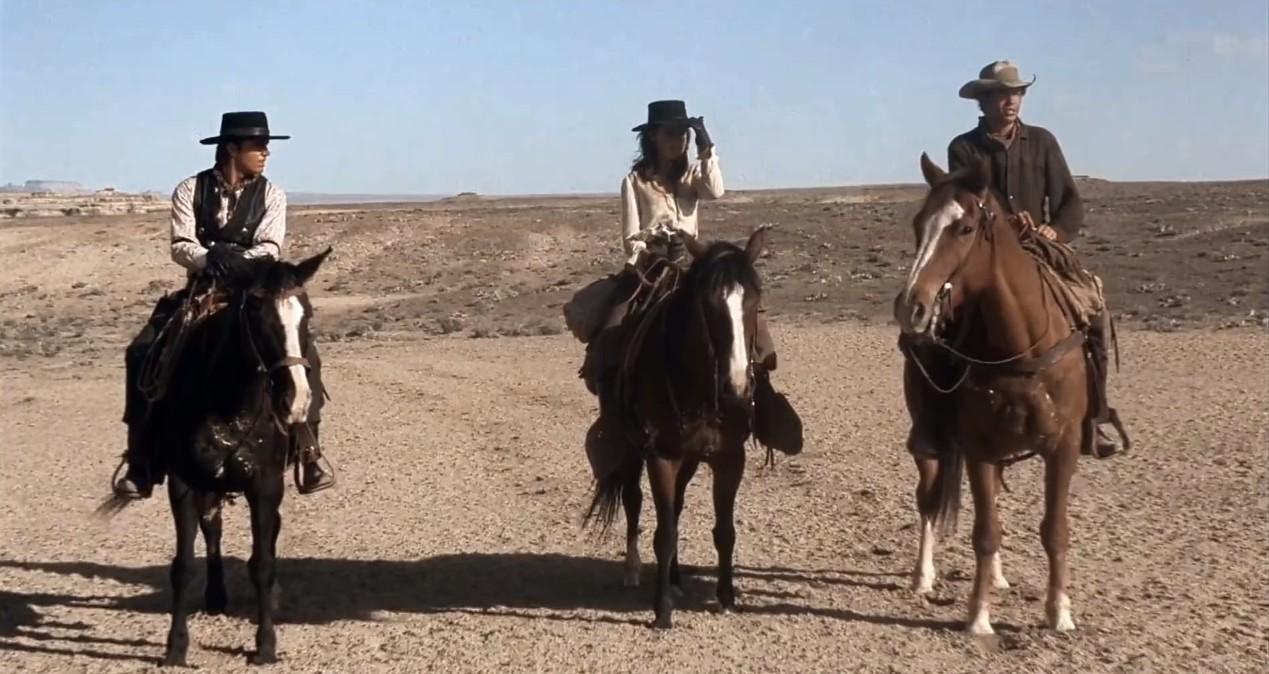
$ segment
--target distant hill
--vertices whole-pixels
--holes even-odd
[[[344,194],[300,192],[287,192],[288,204],[295,205],[365,204],[378,203],[402,203],[431,202],[445,199],[448,195],[389,194]]]
[[[7,184],[0,187],[0,192],[7,193],[40,193],[63,194],[84,194],[90,191],[80,184],[72,181],[42,180],[27,180],[23,185]]]

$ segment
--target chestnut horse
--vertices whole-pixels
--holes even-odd
[[[920,475],[915,497],[920,515],[920,547],[912,584],[917,592],[929,592],[933,587],[935,530],[951,531],[960,502],[961,473],[967,469],[974,502],[973,546],[978,566],[969,605],[968,631],[977,635],[993,633],[988,612],[992,590],[1007,588],[999,556],[1001,530],[996,503],[1004,466],[1021,457],[1035,454],[1045,461],[1045,511],[1039,531],[1050,565],[1046,615],[1049,627],[1059,631],[1074,630],[1068,593],[1069,487],[1089,426],[1091,381],[1083,349],[1084,336],[1063,313],[1053,289],[1043,279],[1036,260],[1020,244],[1020,234],[989,185],[989,167],[981,162],[949,175],[922,154],[921,169],[930,189],[913,223],[917,251],[904,288],[895,303],[895,317],[902,330],[901,342],[908,357],[904,378],[912,415],[929,412],[913,408],[912,387],[928,384],[939,390],[953,424],[937,456],[914,455]],[[917,348],[937,351],[956,366],[952,381],[935,381]]]

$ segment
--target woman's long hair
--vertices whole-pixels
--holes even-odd
[[[659,157],[654,136],[657,127],[645,127],[639,134],[640,155],[632,165],[632,171],[641,179],[647,182],[655,182],[659,161]],[[673,191],[688,170],[687,152],[670,164],[669,174],[664,177]]]

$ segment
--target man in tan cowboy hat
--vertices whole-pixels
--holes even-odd
[[[1047,239],[1068,242],[1078,237],[1083,221],[1083,205],[1072,176],[1057,141],[1048,130],[1021,123],[1020,113],[1024,97],[1035,79],[1023,80],[1016,65],[1008,61],[997,61],[984,67],[977,78],[962,85],[959,94],[961,98],[976,100],[982,113],[977,127],[955,138],[949,146],[949,172],[965,167],[976,157],[989,159],[994,185],[1004,202],[1023,225],[1034,228]]]
[[[983,67],[977,78],[962,85],[959,97],[977,101],[982,114],[977,127],[952,139],[948,149],[949,172],[965,168],[972,162],[986,160],[990,166],[992,185],[1020,228],[1033,231],[1060,248],[1077,238],[1083,225],[1083,203],[1056,138],[1047,129],[1022,123],[1020,115],[1023,99],[1036,78],[1023,79],[1017,65],[1004,59]],[[1109,312],[1105,310],[1099,282],[1077,265],[1071,269],[1052,269],[1059,280],[1073,288],[1073,297],[1087,300],[1082,310],[1087,316],[1085,329],[1097,394],[1094,416],[1098,436],[1089,450],[1101,459],[1115,454],[1120,449],[1102,427],[1112,422],[1127,445],[1116,411],[1107,402]],[[909,449],[918,454],[936,453],[940,429],[938,394],[923,379],[913,392],[917,409],[909,438]],[[942,353],[932,352],[922,355],[936,361]],[[1047,256],[1036,255],[1042,264],[1048,265]],[[935,369],[943,370],[940,363],[933,362]],[[1036,243],[1028,251],[1046,244]]]

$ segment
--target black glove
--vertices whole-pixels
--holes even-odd
[[[237,245],[224,243],[216,243],[208,250],[206,260],[206,272],[213,277],[223,280],[230,280],[244,275],[248,268],[248,262],[244,255],[243,249]]]
[[[689,127],[695,132],[695,140],[698,152],[702,152],[714,146],[704,124],[703,117],[695,117],[689,119]]]

